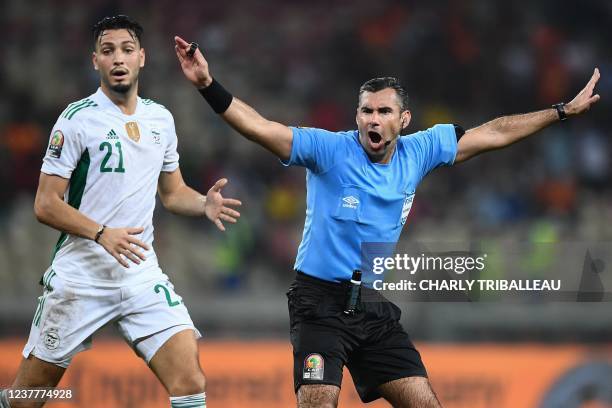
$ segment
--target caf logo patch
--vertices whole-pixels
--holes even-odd
[[[303,379],[316,380],[323,380],[324,372],[324,361],[323,357],[319,354],[314,353],[307,356],[304,361],[303,375]]]
[[[60,158],[64,142],[64,136],[61,130],[57,130],[52,133],[48,149],[50,157],[56,158]]]

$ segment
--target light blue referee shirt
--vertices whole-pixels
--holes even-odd
[[[314,277],[330,281],[350,280],[353,269],[361,269],[361,243],[376,242],[397,243],[411,207],[416,189],[423,177],[436,167],[453,164],[457,150],[457,142],[454,125],[446,124],[400,137],[389,164],[372,163],[358,140],[358,131],[334,132],[313,128],[292,128],[293,140],[290,158],[282,164],[302,166],[307,168],[307,204],[304,231],[294,268]]]

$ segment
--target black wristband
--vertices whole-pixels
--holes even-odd
[[[558,103],[551,106],[556,110],[559,117],[560,121],[564,121],[567,120],[567,115],[564,108],[565,108],[565,103]]]
[[[98,243],[98,242],[104,231],[106,227],[106,225],[102,225],[102,226],[97,232],[94,239],[94,242]]]
[[[225,112],[229,107],[233,99],[233,97],[220,83],[213,79],[211,84],[207,87],[198,89],[200,93],[212,108],[217,114],[221,114]]]

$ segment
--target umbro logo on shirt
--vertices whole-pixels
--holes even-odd
[[[116,133],[112,128],[107,134],[106,139],[119,139],[118,135]]]
[[[351,196],[344,197],[342,200],[344,203],[341,205],[346,208],[357,209],[357,205],[359,204],[359,200],[355,197],[351,195]]]

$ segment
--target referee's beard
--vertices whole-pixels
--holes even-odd
[[[359,141],[362,147],[372,163],[388,163],[396,147],[397,142],[399,138],[399,135],[390,140],[385,141],[380,149],[376,150],[372,149],[369,145],[369,136],[367,136],[367,132],[361,133],[363,132],[359,131]]]

